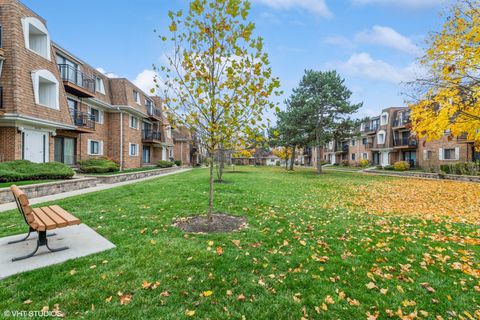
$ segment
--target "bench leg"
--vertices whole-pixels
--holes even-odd
[[[67,246],[59,248],[50,248],[48,244],[47,236],[46,231],[37,231],[38,235],[38,238],[36,246],[33,252],[27,255],[19,257],[13,258],[12,261],[16,261],[26,259],[31,257],[35,255],[35,254],[38,250],[40,246],[46,246],[48,250],[52,252],[56,252],[68,249],[68,247]]]
[[[21,239],[8,242],[8,244],[12,244],[22,242],[28,239],[31,233],[31,232],[36,231],[30,227],[28,233],[25,237]],[[48,234],[45,236],[49,237],[57,235],[55,234],[57,233],[53,233],[52,234]]]

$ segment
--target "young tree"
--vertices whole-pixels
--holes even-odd
[[[298,87],[294,91],[292,98],[292,103],[296,105],[303,119],[305,131],[311,133],[311,144],[317,146],[316,169],[318,174],[322,173],[321,158],[321,148],[325,143],[334,138],[334,134],[339,126],[345,123],[345,117],[357,111],[363,104],[352,104],[350,100],[352,93],[346,86],[343,79],[338,75],[336,71],[319,71],[307,70]]]
[[[476,148],[480,150],[480,28],[480,0],[458,0],[456,4],[452,6],[441,32],[432,34],[428,42],[428,47],[425,57],[420,61],[428,72],[426,77],[415,81],[411,84],[416,90],[414,96],[415,100],[410,104],[413,128],[417,136],[429,140],[441,138],[446,130],[450,130],[452,135],[457,137],[466,134],[468,139],[475,141]]]
[[[169,36],[161,36],[162,41],[168,41],[173,47],[173,53],[166,57],[168,64],[156,70],[160,75],[156,77],[157,87],[163,89],[165,105],[175,113],[176,122],[194,129],[201,135],[210,158],[209,165],[209,193],[208,216],[211,222],[214,209],[214,169],[213,156],[220,147],[228,149],[233,137],[242,131],[246,136],[251,133],[250,126],[262,126],[263,113],[266,109],[276,107],[268,98],[278,93],[279,79],[272,76],[267,54],[263,52],[263,38],[253,36],[254,24],[247,20],[250,9],[250,2],[243,0],[195,0],[190,3],[188,12],[185,16],[182,11],[169,13],[170,22],[169,29]]]

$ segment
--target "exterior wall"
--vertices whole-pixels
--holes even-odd
[[[350,139],[349,144],[348,157],[350,165],[354,165],[359,163],[360,160],[365,158],[365,159],[369,160],[371,159],[370,152],[362,142],[362,138],[358,138],[357,137]],[[352,141],[356,141],[353,145]]]
[[[174,159],[176,160],[180,160],[182,161],[182,165],[190,165],[190,157],[191,151],[190,144],[186,141],[179,141],[177,140],[174,147]]]
[[[17,132],[17,129],[13,127],[0,127],[0,161],[8,161],[17,160],[22,158],[22,147],[21,134]]]
[[[5,61],[2,73],[2,79],[0,83],[5,89],[5,101],[8,105],[7,111],[30,116],[36,118],[48,120],[71,125],[73,124],[67,105],[65,97],[65,91],[63,87],[58,68],[55,61],[53,46],[50,46],[50,61],[26,48],[25,44],[22,24],[21,19],[27,17],[35,17],[46,24],[44,20],[27,8],[16,1],[9,0],[5,0],[0,2],[2,8],[0,17],[2,26],[3,44],[5,52]],[[35,104],[34,93],[32,79],[32,71],[43,69],[50,71],[56,78],[59,83],[59,110]],[[13,105],[8,103],[13,101]]]
[[[127,169],[131,168],[142,167],[142,139],[141,122],[139,122],[139,129],[130,128],[130,116],[124,113],[123,122],[123,132],[124,136],[123,153],[123,168]],[[135,156],[130,156],[129,151],[130,143],[138,144],[138,154]]]
[[[449,138],[448,136],[444,136],[439,140],[428,141],[420,140],[417,152],[417,160],[420,166],[425,168],[438,167],[443,164],[447,164],[459,162],[463,162],[472,161],[473,157],[472,145],[467,143],[460,143],[454,138]],[[440,160],[440,149],[447,149],[450,148],[459,148],[459,160]],[[424,151],[431,151],[432,158],[428,159],[424,159]]]

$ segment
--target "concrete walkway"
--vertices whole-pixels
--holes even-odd
[[[94,187],[88,188],[46,196],[35,198],[29,199],[30,204],[33,205],[45,202],[57,200],[75,196],[94,192],[113,188],[136,183],[149,180],[156,179],[160,177],[181,173],[186,172],[192,170],[190,167],[186,169],[181,169],[176,171],[172,171],[153,176],[148,177],[135,180],[131,180],[117,183],[109,184],[98,184]],[[8,203],[0,204],[0,212],[8,211],[17,208],[15,201]]]

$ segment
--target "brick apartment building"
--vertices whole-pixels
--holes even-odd
[[[359,129],[359,134],[341,141],[331,141],[322,148],[322,160],[331,164],[340,164],[347,162],[352,165],[363,159],[369,160],[372,165],[388,166],[398,161],[408,161],[410,165],[425,168],[438,167],[442,164],[480,160],[480,154],[475,152],[473,141],[468,141],[462,137],[454,138],[447,131],[441,139],[432,141],[418,140],[411,130],[410,111],[407,107],[401,108],[389,108],[382,110],[380,116],[371,118],[368,122],[362,123]],[[311,163],[316,164],[316,148],[312,149],[307,156],[311,156]]]
[[[0,0],[0,71],[0,161],[24,159],[39,162],[58,161],[72,166],[79,160],[95,157],[107,157],[119,163],[122,169],[138,167],[154,164],[159,160],[172,160],[176,159],[172,129],[162,111],[160,98],[148,95],[127,79],[107,77],[74,55],[52,41],[46,26],[46,21],[17,0]],[[184,164],[190,164],[190,156],[185,157],[184,153],[190,154],[189,146],[178,149]]]

